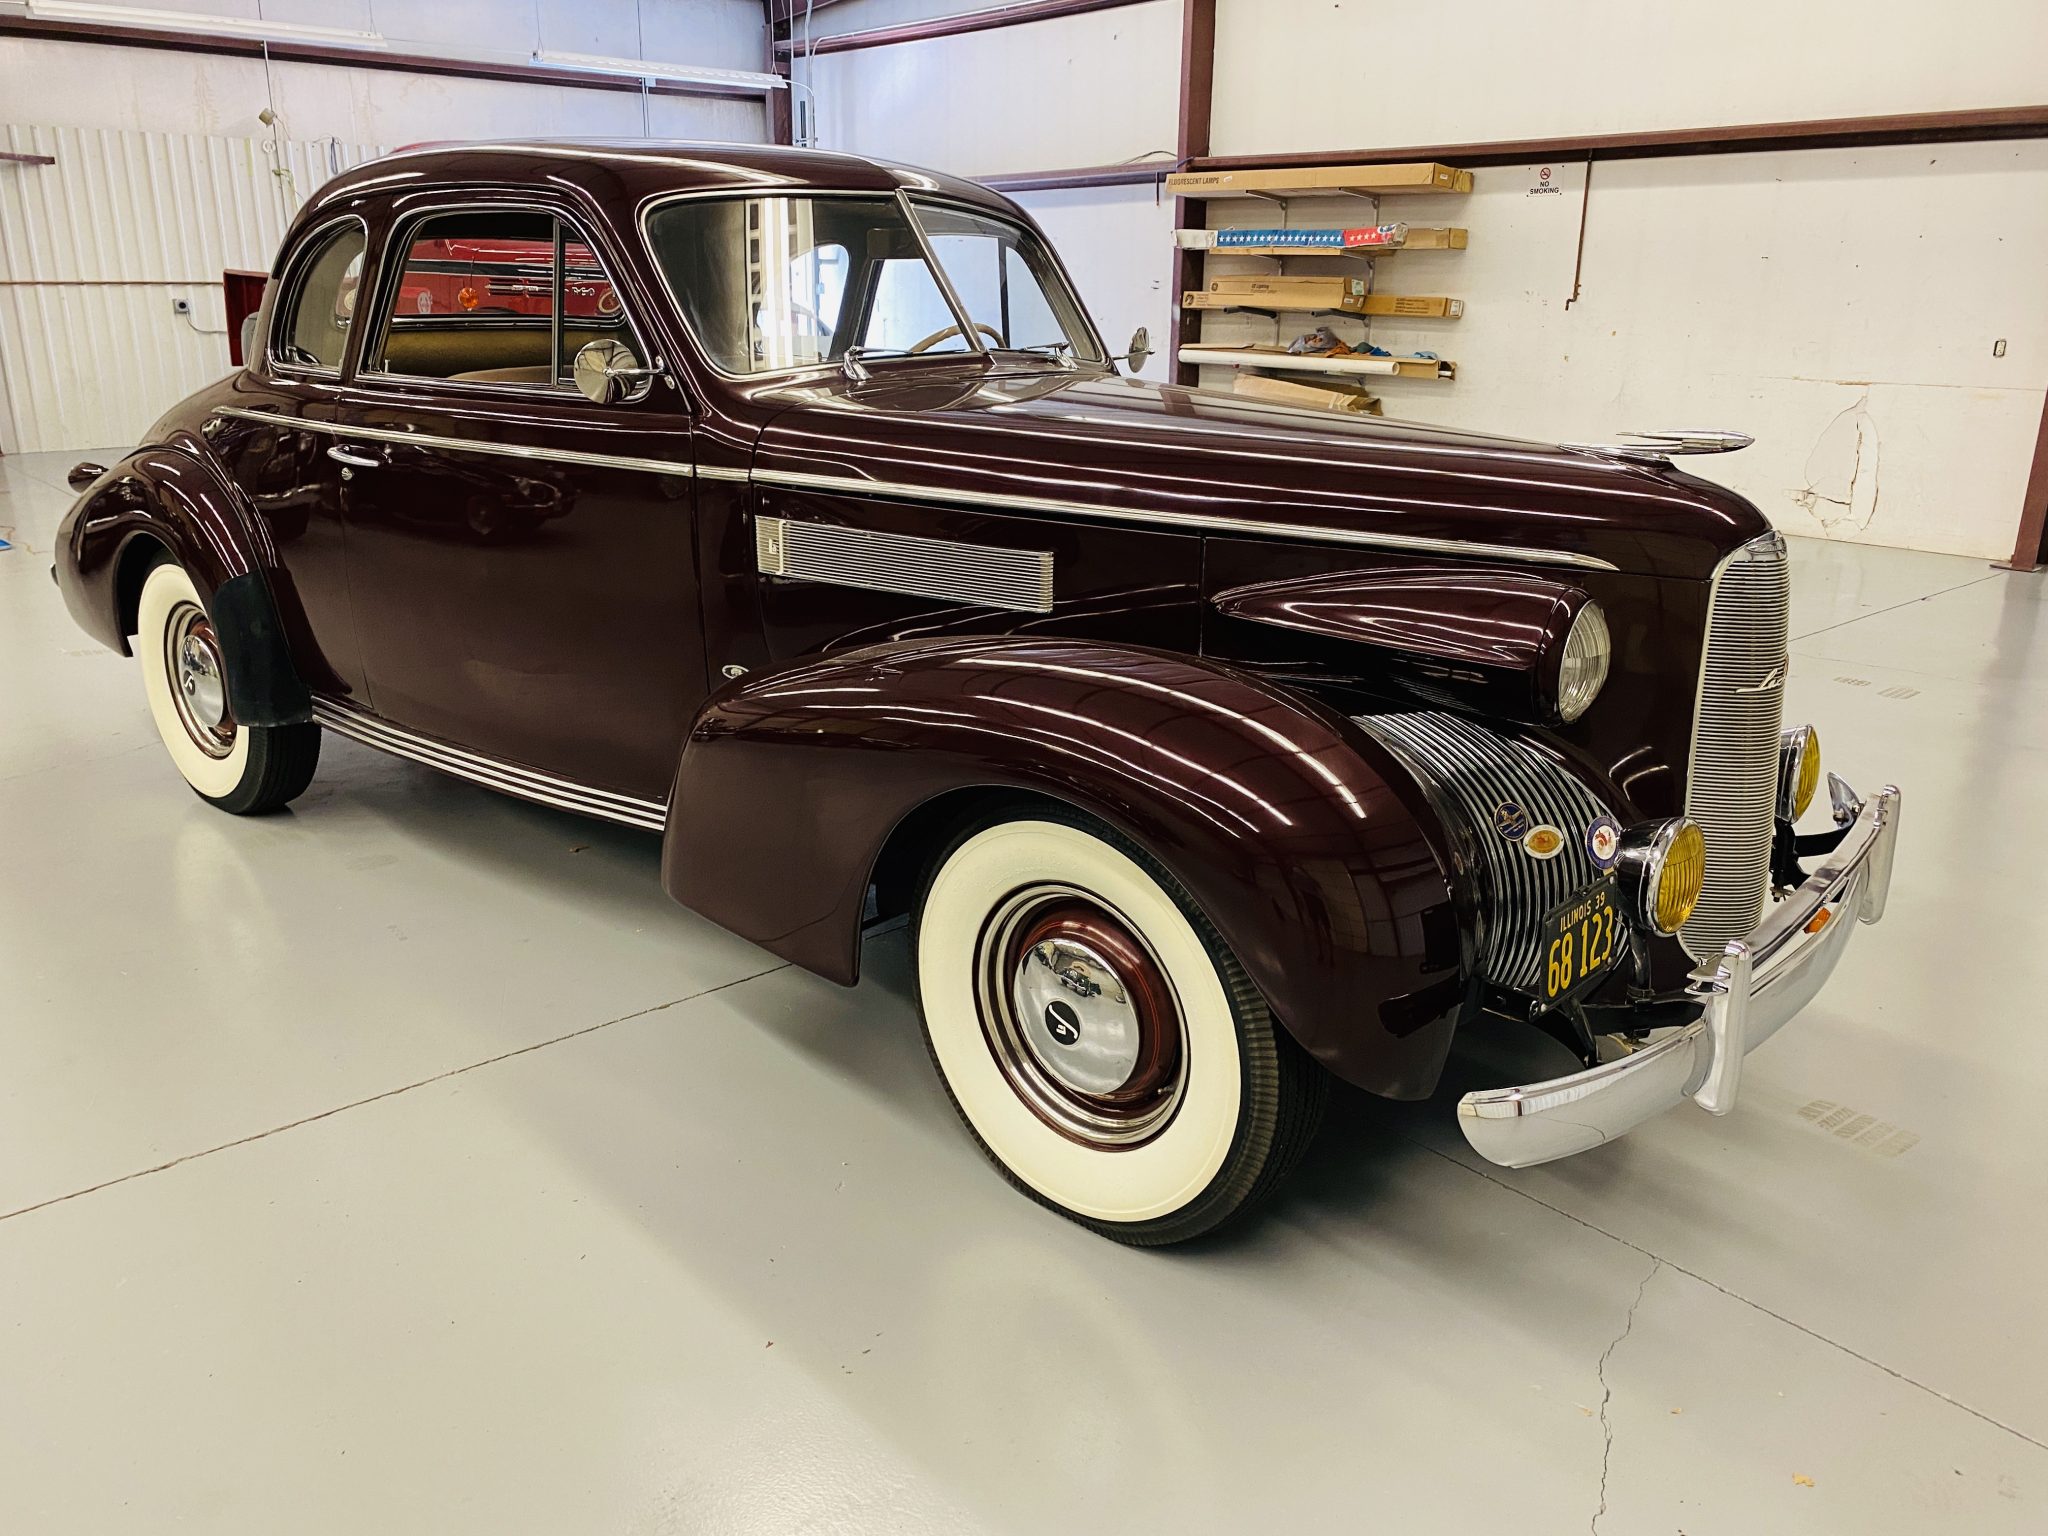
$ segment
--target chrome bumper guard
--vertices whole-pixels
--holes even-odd
[[[1828,980],[1856,924],[1880,921],[1888,899],[1901,799],[1897,786],[1887,786],[1866,804],[1844,782],[1830,774],[1830,790],[1840,818],[1850,824],[1841,842],[1804,883],[1776,901],[1758,927],[1694,971],[1688,991],[1704,1003],[1703,1016],[1588,1070],[1541,1083],[1470,1093],[1459,1102],[1459,1123],[1472,1147],[1496,1165],[1524,1167],[1571,1155],[1616,1138],[1646,1119],[1690,1098],[1711,1114],[1726,1114],[1736,1101],[1744,1057],[1808,1003]]]

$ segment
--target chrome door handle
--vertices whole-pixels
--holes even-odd
[[[327,448],[326,453],[329,458],[344,465],[360,468],[377,468],[386,467],[386,461],[372,454],[362,450],[349,448],[341,444],[336,444]]]

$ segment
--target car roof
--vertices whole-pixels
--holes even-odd
[[[343,172],[322,188],[308,207],[323,209],[366,194],[396,194],[438,185],[568,185],[627,221],[641,200],[668,192],[726,191],[758,193],[932,191],[995,209],[1013,208],[1003,196],[963,178],[845,153],[783,146],[632,139],[549,138],[416,144]]]

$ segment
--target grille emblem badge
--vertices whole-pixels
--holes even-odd
[[[1529,834],[1530,818],[1518,803],[1511,801],[1503,801],[1494,810],[1494,825],[1500,835],[1510,841],[1520,842]]]
[[[1775,667],[1754,685],[1732,688],[1732,693],[1739,695],[1749,695],[1765,693],[1780,686],[1784,681],[1786,674],[1786,666],[1781,663]]]
[[[1618,823],[1610,816],[1602,815],[1594,820],[1588,829],[1586,837],[1586,850],[1590,860],[1598,870],[1605,872],[1613,869],[1618,861],[1619,842],[1621,831]]]
[[[1555,857],[1563,848],[1565,840],[1561,831],[1553,825],[1541,824],[1531,828],[1522,842],[1524,849],[1534,858],[1545,860]]]

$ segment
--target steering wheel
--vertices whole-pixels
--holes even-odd
[[[909,347],[906,352],[913,355],[924,353],[938,343],[952,336],[964,334],[963,328],[957,323],[934,332]],[[999,346],[1004,345],[1002,334],[990,325],[976,321],[973,325]]]

